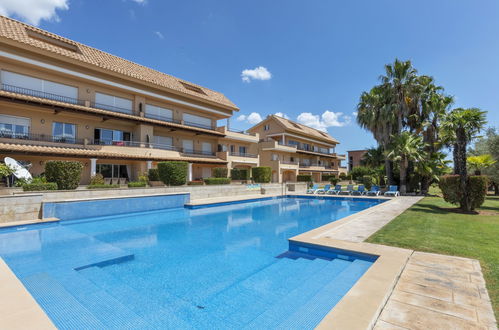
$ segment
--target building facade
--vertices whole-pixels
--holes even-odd
[[[240,145],[247,146],[254,141],[244,135],[239,142],[238,136],[217,127],[217,121],[230,117],[238,108],[222,94],[142,66],[76,42],[5,17],[0,17],[0,159],[9,156],[30,166],[30,170],[34,175],[43,173],[44,161],[60,159],[81,161],[85,166],[81,184],[87,184],[93,174],[102,173],[106,178],[135,180],[140,174],[160,161],[171,160],[184,160],[189,162],[189,179],[193,180],[211,176],[211,169],[216,166],[240,165],[249,159],[258,165],[249,154],[257,152],[254,148],[241,149]],[[238,152],[225,154],[218,152],[219,142],[227,143],[233,140]]]
[[[352,150],[347,152],[348,154],[348,171],[351,171],[354,167],[361,166],[361,161],[364,155],[367,151],[368,150]]]
[[[313,180],[317,182],[322,181],[322,175],[338,175],[338,169],[340,161],[340,157],[335,153],[335,146],[340,143],[329,134],[275,115],[270,115],[266,119],[249,129],[248,132],[256,134],[260,137],[258,145],[261,166],[268,166],[272,168],[272,182],[295,182],[298,174],[307,174],[312,176]]]

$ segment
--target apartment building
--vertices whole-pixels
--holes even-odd
[[[363,157],[367,151],[367,150],[363,149],[365,150],[353,150],[347,151],[348,155],[348,171],[350,171],[355,167],[361,166],[361,162]]]
[[[0,16],[0,159],[9,156],[28,165],[34,175],[43,173],[45,161],[58,159],[81,161],[85,166],[81,184],[88,184],[91,176],[100,173],[105,177],[135,180],[139,174],[155,166],[158,161],[181,160],[189,161],[189,179],[193,180],[211,176],[211,168],[218,166],[255,166],[260,165],[257,148],[258,136],[228,131],[225,127],[217,127],[217,121],[230,117],[239,108],[220,93],[157,71],[15,20]]]
[[[309,127],[275,115],[270,115],[266,119],[249,129],[248,132],[256,134],[260,137],[258,146],[259,148],[260,164],[263,166],[270,166],[272,169],[272,182],[295,182],[298,174],[307,174],[312,175],[314,181],[322,181],[323,174],[334,175],[338,175],[338,169],[341,157],[335,153],[335,146],[340,143],[327,133]]]

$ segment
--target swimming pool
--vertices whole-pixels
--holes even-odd
[[[240,203],[233,203],[195,208],[175,208],[116,216],[63,221],[59,223],[21,227],[0,230],[0,254],[52,320],[56,326],[63,329],[132,328],[218,328],[272,328],[301,329],[315,327],[375,261],[372,257],[347,254],[336,255],[334,251],[315,251],[306,247],[294,246],[292,251],[288,250],[288,238],[381,203],[379,199],[366,199],[295,197],[291,196]]]

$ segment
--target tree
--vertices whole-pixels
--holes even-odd
[[[453,145],[454,173],[460,175],[460,188],[462,192],[462,200],[460,204],[462,210],[469,212],[471,210],[471,206],[469,193],[466,188],[467,184],[467,175],[466,158],[467,146],[476,136],[486,123],[486,112],[476,108],[471,108],[467,109],[461,108],[456,108],[446,115],[442,123],[442,127],[446,137]]]
[[[379,146],[376,148],[369,148],[363,156],[361,160],[361,165],[374,168],[377,167],[381,166],[384,162],[384,152],[383,147]]]
[[[405,131],[400,134],[393,137],[393,141],[389,147],[386,155],[388,159],[398,162],[400,174],[400,193],[405,194],[407,190],[407,169],[409,165],[409,161],[420,162],[424,159],[424,150],[423,152],[424,145],[422,137],[411,133],[407,131]]]
[[[484,136],[477,139],[475,143],[473,148],[470,148],[469,153],[472,155],[476,155],[490,154],[496,162],[490,166],[482,169],[481,173],[489,177],[491,184],[495,191],[495,195],[499,195],[499,134],[495,128],[489,128]]]
[[[0,163],[0,178],[1,180],[4,176],[7,180],[6,181],[7,186],[9,186],[9,182],[8,178],[11,174],[15,173],[14,172],[11,167],[3,163]]]
[[[469,168],[475,171],[475,175],[481,175],[481,171],[495,164],[496,162],[493,158],[491,154],[482,154],[484,155],[475,156],[471,156],[467,157],[467,163]]]

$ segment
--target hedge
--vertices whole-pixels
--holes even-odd
[[[228,174],[228,168],[224,167],[217,167],[212,169],[212,174],[214,178],[227,178]]]
[[[23,191],[36,191],[53,190],[57,190],[58,186],[55,182],[41,182],[39,183],[29,183],[22,185]]]
[[[272,178],[272,171],[271,167],[254,167],[252,170],[253,180],[257,183],[270,183]]]
[[[109,189],[120,188],[120,185],[116,184],[91,184],[87,186],[87,189]]]
[[[297,182],[310,182],[312,181],[312,177],[311,175],[301,174],[299,175],[297,175]]]
[[[186,184],[189,185],[204,185],[204,182],[199,180],[194,180],[196,181],[190,181]]]
[[[162,162],[158,163],[158,170],[161,181],[168,185],[174,186],[178,186],[186,184],[187,180],[188,166],[188,162],[182,161],[169,161],[167,162]]]
[[[471,208],[473,210],[479,207],[484,203],[487,191],[488,179],[486,176],[468,176],[466,184],[466,188],[469,192]],[[445,201],[454,204],[460,204],[462,197],[462,191],[460,185],[460,175],[446,175],[439,178],[439,186],[442,192]]]
[[[322,177],[322,181],[331,181],[332,178],[336,178],[336,176],[334,175],[327,174],[323,174]]]
[[[83,169],[83,163],[76,161],[47,161],[45,165],[45,176],[47,181],[56,183],[59,190],[73,190],[77,188],[79,184],[81,178],[81,174]]]
[[[231,176],[232,180],[249,180],[250,176],[249,170],[247,169],[233,168],[231,171]]]
[[[128,183],[128,187],[131,188],[146,187],[146,182],[142,181],[132,181]]]
[[[148,173],[148,177],[149,181],[161,181],[160,178],[158,169],[149,169]]]
[[[214,185],[229,184],[231,183],[231,179],[226,177],[222,178],[207,178],[203,179],[205,184],[210,185]]]

